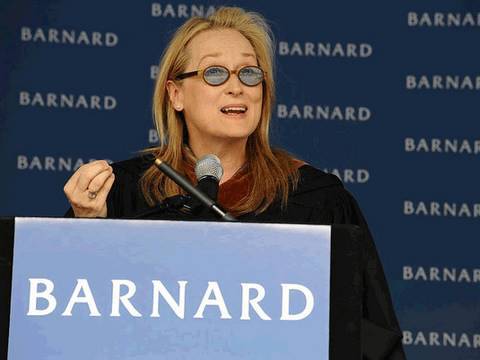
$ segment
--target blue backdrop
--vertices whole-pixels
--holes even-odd
[[[77,167],[91,159],[119,160],[134,156],[137,151],[155,143],[150,109],[155,72],[162,50],[175,28],[192,15],[206,15],[221,4],[233,4],[262,13],[270,22],[277,40],[277,100],[272,129],[274,142],[314,165],[338,175],[359,201],[372,229],[387,275],[404,336],[404,342],[409,359],[480,359],[480,273],[478,236],[480,228],[479,171],[480,140],[479,133],[480,51],[478,45],[480,34],[480,3],[476,1],[346,1],[315,3],[303,0],[292,2],[225,1],[189,2],[48,1],[4,0],[0,4],[0,74],[0,215],[62,215],[67,205],[62,190],[65,181]]]

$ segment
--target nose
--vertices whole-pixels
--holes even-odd
[[[242,94],[243,94],[243,86],[244,86],[240,81],[237,75],[232,73],[226,83],[225,90],[228,95],[238,96]]]

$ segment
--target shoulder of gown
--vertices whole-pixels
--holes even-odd
[[[366,225],[364,221],[359,208],[353,196],[347,191],[338,177],[334,175],[322,171],[310,165],[304,165],[299,168],[299,180],[297,186],[290,191],[287,206],[283,208],[278,200],[263,213],[256,215],[256,220],[291,223],[318,224],[341,224]]]

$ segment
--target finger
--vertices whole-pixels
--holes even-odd
[[[76,177],[75,180],[72,175],[65,184],[63,190],[68,199],[71,193],[72,193],[75,186],[77,182],[77,181]]]
[[[108,194],[110,191],[113,185],[115,179],[115,175],[113,172],[106,180],[102,188],[98,191],[96,199],[99,203],[104,204],[106,201]]]
[[[64,192],[67,196],[68,198],[69,194],[73,193],[76,186],[77,186],[78,180],[80,177],[81,173],[80,169],[77,169],[64,185]]]
[[[88,192],[84,191],[82,192],[77,188],[75,188],[75,192],[70,200],[71,205],[76,217],[106,217],[106,200],[109,192],[114,182],[115,177],[112,172],[109,177],[105,182],[103,186],[96,195],[93,199],[88,197]]]
[[[112,173],[112,168],[108,168],[110,169],[105,170],[93,178],[89,184],[88,187],[87,191],[92,192],[98,192],[102,187],[106,181],[110,176]]]
[[[78,180],[76,187],[78,187],[80,191],[85,191],[88,187],[93,178],[94,178],[102,172],[111,169],[110,165],[104,160],[99,160],[101,161],[97,161],[87,164],[83,165],[78,171],[80,172]]]

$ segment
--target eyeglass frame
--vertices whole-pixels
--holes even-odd
[[[204,82],[210,86],[219,86],[224,84],[231,78],[231,74],[235,74],[241,83],[246,86],[250,87],[254,87],[260,84],[265,81],[265,77],[267,73],[261,68],[255,65],[247,65],[240,68],[236,70],[231,70],[226,67],[222,65],[211,65],[206,68],[184,73],[175,76],[174,80],[182,80],[189,77],[197,76],[201,76]],[[241,70],[245,68],[250,68],[252,67],[257,68],[262,72],[263,76],[262,80],[258,83],[254,85],[250,85],[243,82],[238,75]],[[227,78],[222,82],[218,84],[211,84],[205,79],[204,74],[206,70],[213,67],[218,67],[227,70],[228,74]]]

